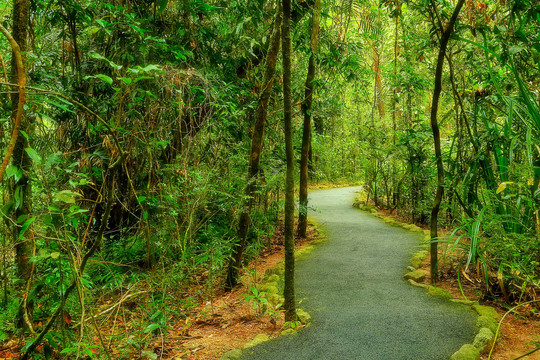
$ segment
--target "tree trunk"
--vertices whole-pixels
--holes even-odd
[[[32,165],[32,161],[24,149],[28,147],[28,142],[26,136],[18,136],[13,152],[12,165],[23,170],[23,174],[17,183],[10,182],[9,191],[13,201],[17,195],[19,205],[14,209],[13,218],[16,220],[23,216],[29,217],[32,210],[32,185],[29,175]],[[13,0],[13,22],[12,35],[14,39],[19,45],[22,55],[23,66],[26,70],[26,63],[27,35],[29,19],[29,8],[30,4],[29,0]],[[29,263],[31,248],[28,241],[23,239],[19,240],[19,227],[12,227],[12,239],[16,246],[16,262],[19,278],[26,281],[30,278],[32,265]],[[19,89],[15,88],[11,96],[13,110],[11,114],[11,119],[14,123],[17,116],[19,99]],[[11,83],[18,83],[18,68],[15,55],[13,52],[11,64]],[[21,129],[27,133],[31,133],[29,120],[23,113],[21,116]],[[31,229],[28,229],[24,238],[32,239]]]
[[[280,45],[282,16],[281,4],[279,3],[277,10],[274,29],[268,50],[262,91],[260,95],[255,115],[255,121],[249,158],[248,175],[247,183],[245,191],[246,197],[243,206],[243,210],[240,216],[237,234],[240,242],[234,246],[232,258],[229,264],[227,276],[224,289],[229,290],[238,284],[238,270],[240,269],[247,236],[249,228],[251,208],[252,208],[257,185],[257,176],[259,172],[259,161],[263,145],[265,124],[268,106],[272,91]]]
[[[284,117],[286,160],[287,167],[286,174],[285,207],[285,227],[284,231],[285,235],[284,243],[285,247],[285,260],[284,299],[285,321],[296,321],[294,277],[294,187],[294,163],[293,140],[292,117],[291,80],[291,37],[290,33],[291,11],[291,0],[282,0],[283,8],[282,40],[283,62],[283,85],[284,107]]]
[[[442,78],[445,54],[451,33],[452,34],[454,25],[465,0],[459,0],[453,13],[441,38],[435,76],[435,80],[431,111],[431,124],[433,135],[437,168],[437,188],[432,210],[431,215],[430,227],[431,247],[431,277],[434,284],[438,279],[438,272],[437,268],[438,258],[438,248],[437,244],[438,232],[438,214],[444,191],[444,172],[441,149],[440,138],[440,133],[437,118],[439,100],[442,88]]]
[[[301,156],[300,173],[299,204],[299,213],[297,233],[299,237],[305,238],[307,229],[308,195],[308,168],[311,139],[311,115],[314,85],[313,82],[315,78],[316,69],[315,58],[317,47],[319,28],[321,5],[321,0],[316,0],[313,9],[311,41],[311,53],[308,65],[308,71],[305,84],[305,97],[302,106],[302,110],[304,118]]]

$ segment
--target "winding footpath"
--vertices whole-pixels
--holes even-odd
[[[283,336],[245,351],[242,359],[265,360],[313,360],[317,359],[340,360],[350,359],[361,360],[446,360],[465,343],[470,342],[474,337],[476,316],[472,311],[451,302],[428,295],[425,290],[410,286],[402,277],[406,270],[411,252],[417,250],[421,239],[419,234],[385,224],[381,220],[353,208],[352,204],[357,188],[340,188],[310,192],[310,205],[316,209],[309,214],[327,231],[328,239],[308,256],[297,261],[296,268],[297,306],[306,310],[312,316],[312,324],[296,334]]]

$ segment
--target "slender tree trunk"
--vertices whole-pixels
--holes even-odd
[[[313,11],[311,41],[311,53],[308,65],[308,71],[305,84],[305,97],[302,106],[302,110],[304,118],[301,156],[300,173],[299,204],[299,213],[297,233],[299,237],[306,238],[307,224],[308,202],[308,168],[311,137],[311,113],[314,87],[313,82],[315,78],[316,69],[315,58],[317,47],[319,28],[321,5],[321,0],[315,0]]]
[[[465,0],[459,0],[449,21],[441,37],[435,76],[435,80],[431,111],[431,124],[433,135],[436,159],[437,167],[437,188],[432,210],[431,215],[430,227],[431,247],[431,277],[433,282],[438,281],[438,272],[437,268],[438,258],[438,248],[437,244],[438,232],[438,214],[444,191],[444,172],[441,149],[440,138],[440,133],[437,118],[439,100],[442,89],[442,78],[445,55],[450,36],[452,34],[454,25]]]
[[[10,181],[9,192],[12,198],[18,197],[18,205],[13,214],[13,219],[17,220],[22,216],[30,217],[32,209],[32,186],[29,174],[32,165],[32,161],[24,149],[28,147],[28,142],[25,136],[18,136],[13,152],[12,165],[24,171],[17,184]],[[29,10],[30,4],[29,0],[13,0],[13,24],[12,35],[14,39],[19,45],[22,54],[23,66],[26,70],[26,61],[27,37],[29,18]],[[28,281],[30,277],[32,267],[29,261],[31,253],[31,247],[29,241],[23,239],[19,240],[19,229],[16,227],[12,227],[12,241],[16,244],[16,261],[19,278]],[[17,105],[19,101],[19,91],[17,88],[12,92],[11,98],[13,109],[11,116],[13,123],[17,116]],[[18,68],[15,54],[13,54],[11,64],[11,83],[18,83]],[[30,134],[30,123],[25,114],[21,114],[21,129]],[[25,238],[32,239],[31,229],[28,229]]]
[[[292,117],[291,80],[291,37],[290,33],[291,9],[291,0],[282,0],[283,8],[282,40],[283,62],[283,84],[284,106],[284,120],[285,136],[286,158],[287,167],[286,174],[285,207],[285,237],[284,241],[285,247],[285,260],[284,299],[285,321],[296,321],[295,287],[294,282],[294,207],[294,163],[293,140]]]
[[[245,191],[246,197],[243,206],[243,210],[240,216],[237,234],[240,242],[234,246],[232,258],[229,264],[225,287],[228,291],[238,284],[238,271],[241,267],[242,259],[249,227],[251,211],[257,186],[257,176],[259,172],[259,165],[260,155],[263,147],[264,133],[267,111],[275,77],[276,66],[280,45],[282,16],[281,3],[279,3],[277,10],[274,29],[269,45],[263,82],[263,87],[259,99],[255,115],[255,121],[249,158],[248,175],[247,183]]]
[[[393,133],[392,142],[394,147],[396,145],[397,123],[397,75],[398,69],[397,67],[398,63],[399,29],[399,21],[401,14],[401,5],[400,0],[396,0],[396,6],[394,40],[394,84],[392,104],[392,115]],[[397,162],[395,157],[392,157],[392,204],[389,203],[390,213],[392,213],[397,207],[397,197],[398,197],[396,185],[398,181],[397,166]]]

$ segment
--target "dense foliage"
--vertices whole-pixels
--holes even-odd
[[[26,28],[21,44],[27,73],[26,102],[17,145],[2,180],[0,342],[16,335],[26,338],[22,352],[44,358],[85,354],[91,358],[111,357],[94,318],[108,303],[113,314],[130,298],[141,299],[130,320],[134,335],[127,337],[128,328],[112,328],[106,340],[117,344],[114,358],[132,358],[148,351],[153,335],[167,332],[169,316],[188,318],[191,306],[212,297],[214,287],[221,287],[238,239],[238,221],[249,206],[249,229],[243,261],[251,259],[267,244],[283,206],[286,162],[283,126],[282,62],[280,58],[271,88],[254,199],[246,202],[248,161],[259,101],[264,90],[265,62],[278,11],[276,1],[174,0],[16,0],[0,5],[0,23],[15,34],[23,24]],[[441,225],[453,229],[450,245],[463,251],[458,270],[481,279],[484,294],[509,303],[534,298],[539,291],[540,251],[538,236],[540,225],[540,96],[538,92],[540,64],[540,6],[533,0],[467,1],[460,14],[447,51],[438,119],[441,133],[445,191],[440,214]],[[313,100],[309,113],[314,123],[309,156],[310,181],[330,183],[343,180],[361,181],[368,199],[376,206],[399,214],[418,224],[428,224],[437,181],[433,140],[429,119],[439,40],[456,5],[451,1],[427,0],[361,0],[323,1],[317,54],[311,45],[312,0],[292,1],[291,27],[292,49],[293,148],[298,163],[302,144],[301,110],[310,55],[317,61]],[[12,135],[18,99],[17,70],[9,41],[1,41],[0,143],[7,149]],[[201,285],[199,294],[183,292],[189,284]],[[21,10],[27,4],[27,23]]]

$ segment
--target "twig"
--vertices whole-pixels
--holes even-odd
[[[108,197],[106,207],[102,219],[102,223],[97,235],[94,244],[84,256],[78,269],[75,269],[76,274],[69,287],[65,291],[62,297],[59,305],[46,324],[43,329],[33,341],[26,351],[21,355],[21,360],[28,360],[30,355],[41,342],[50,329],[64,307],[66,300],[77,285],[77,275],[81,276],[83,273],[89,258],[97,251],[108,223],[114,198],[113,186],[114,180],[114,175],[113,174],[108,181],[108,190],[107,188]],[[110,171],[114,174],[114,168]]]
[[[511,360],[516,360],[521,359],[536,352],[540,350],[540,346],[524,354],[513,359]]]
[[[507,315],[514,311],[516,309],[520,307],[528,304],[540,302],[540,300],[533,300],[523,303],[519,304],[507,311],[503,316],[499,322],[496,331],[490,351],[487,360],[490,360],[496,343],[497,338],[500,333],[500,328],[502,323]],[[517,358],[516,359],[522,358],[524,356],[529,355],[527,354],[524,355]],[[538,349],[534,350],[537,351]]]
[[[109,124],[95,112],[89,108],[85,105],[70,97],[58,92],[50,90],[38,88],[37,87],[25,86],[25,89],[31,90],[39,92],[43,94],[48,94],[56,96],[68,101],[75,105],[76,105],[92,115],[103,125],[104,125],[113,138],[113,140],[121,156],[122,160],[125,160],[125,154],[120,145],[115,129],[111,128]],[[21,85],[11,83],[7,82],[0,82],[0,85],[4,85],[14,87],[21,87]]]
[[[112,311],[113,310],[124,302],[132,298],[137,296],[149,292],[147,291],[141,291],[136,293],[127,295],[121,298],[119,301],[108,308],[96,314],[91,316],[84,319],[84,322],[89,322],[90,320],[94,320],[98,317]]]

